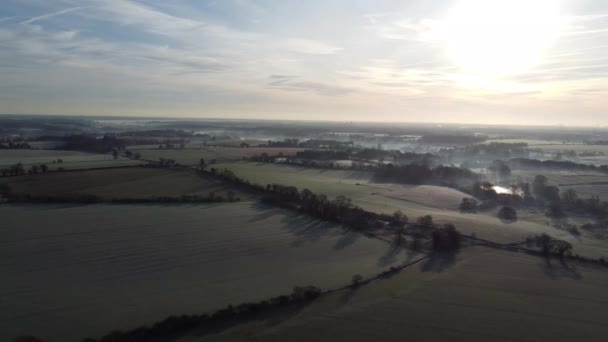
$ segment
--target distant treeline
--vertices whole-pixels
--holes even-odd
[[[241,200],[236,196],[234,192],[229,191],[225,196],[213,192],[205,196],[199,195],[164,196],[146,197],[134,198],[130,197],[122,198],[106,198],[91,194],[73,194],[52,196],[46,195],[37,195],[13,193],[9,188],[3,188],[0,192],[9,202],[24,203],[69,203],[92,204],[100,203],[115,204],[144,204],[167,203],[200,203],[223,202],[236,202]]]
[[[204,137],[210,137],[206,134],[196,134],[192,132],[188,132],[180,129],[159,129],[157,130],[150,130],[130,131],[126,132],[116,133],[117,136],[122,137],[155,137],[178,138]]]
[[[31,145],[26,142],[20,142],[6,141],[4,142],[0,141],[0,149],[31,149]]]
[[[65,137],[63,140],[66,144],[62,147],[63,149],[99,153],[107,153],[116,150],[124,149],[125,145],[114,135],[105,134],[100,140],[96,136],[88,135],[73,135]]]
[[[513,169],[541,169],[543,168],[548,169],[571,170],[598,171],[608,173],[608,165],[597,166],[590,164],[582,164],[569,161],[563,161],[547,160],[543,161],[535,159],[515,158],[508,161],[509,166]]]
[[[295,158],[309,159],[322,160],[342,160],[350,158],[350,153],[347,151],[325,150],[305,150],[296,153]]]
[[[486,136],[474,135],[465,135],[443,134],[430,134],[422,136],[419,140],[421,143],[432,144],[472,144],[482,142],[488,139]]]
[[[265,146],[270,147],[295,148],[314,148],[332,150],[342,150],[347,149],[352,147],[353,143],[352,141],[342,141],[327,139],[310,139],[302,141],[298,139],[285,139],[281,141],[268,140]],[[258,146],[264,146],[263,144]]]
[[[446,159],[449,163],[454,159],[459,158],[469,160],[470,163],[475,160],[486,161],[499,159],[520,158],[529,157],[528,143],[501,143],[493,142],[488,144],[477,144],[456,148],[444,149],[440,150],[438,154]]]
[[[285,159],[285,163],[306,165],[311,167],[334,168],[339,168],[344,169],[350,167],[342,165],[338,166],[330,163],[322,163],[322,161],[347,160],[352,160],[354,165],[358,162],[356,169],[360,169],[362,165],[368,165],[372,166],[371,162],[383,161],[387,159],[399,164],[412,164],[430,166],[438,164],[439,158],[429,153],[401,152],[397,150],[384,150],[378,149],[367,148],[363,149],[330,150],[318,149],[309,149],[298,152],[292,156],[286,156],[281,153],[274,155],[270,155],[265,153],[247,158],[251,161],[274,163],[278,158]]]

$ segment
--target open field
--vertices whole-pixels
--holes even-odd
[[[23,163],[26,169],[31,165],[46,164],[50,170],[55,170],[61,167],[67,170],[119,166],[137,165],[144,163],[141,161],[133,160],[125,158],[113,159],[112,155],[108,154],[98,154],[74,151],[58,150],[39,150],[19,149],[15,150],[7,149],[0,149],[0,168],[7,167],[19,163]],[[59,159],[63,160],[63,163],[53,163]]]
[[[172,159],[183,165],[198,165],[201,157],[208,162],[214,159],[219,162],[240,160],[244,157],[248,157],[265,153],[269,155],[292,155],[304,149],[300,148],[277,148],[253,147],[249,148],[229,147],[204,147],[199,148],[169,149],[148,148],[138,149],[129,149],[141,154],[143,159],[157,161],[159,158]]]
[[[87,161],[91,161],[108,160],[113,159],[111,155],[88,153],[84,152],[61,150],[41,150],[19,149],[0,149],[0,166],[6,166],[15,164],[20,162],[24,164],[37,164],[44,163],[49,164],[58,159],[61,159],[65,162],[73,162],[78,161],[82,162]]]
[[[110,169],[106,170],[91,170],[76,172],[63,172],[0,178],[0,184],[8,183],[13,192],[38,196],[57,196],[73,194],[91,194],[107,198],[133,198],[167,196],[196,195],[206,195],[212,192],[225,196],[228,191],[232,191],[242,199],[251,197],[247,194],[221,182],[190,171],[178,169],[152,168],[139,167],[134,168]]]
[[[220,168],[228,168],[238,176],[259,184],[276,183],[295,186],[300,189],[307,188],[316,193],[323,193],[331,198],[341,195],[351,198],[353,203],[367,210],[380,213],[391,213],[399,209],[413,220],[420,216],[431,215],[439,223],[454,223],[462,233],[473,234],[480,238],[503,243],[521,241],[531,235],[546,233],[572,243],[576,253],[596,258],[608,256],[608,240],[599,240],[591,236],[573,236],[565,230],[551,227],[551,220],[544,216],[544,212],[524,211],[520,213],[521,219],[512,223],[504,223],[492,213],[467,214],[455,210],[461,199],[467,195],[451,188],[441,187],[377,183],[371,182],[371,173],[356,171],[332,170],[322,170],[282,165],[245,162],[223,163],[214,166]]]
[[[7,341],[19,334],[27,333],[39,336],[50,342],[70,342],[89,336],[98,336],[114,329],[126,329],[160,320],[170,315],[209,312],[230,304],[261,300],[291,291],[295,285],[314,285],[325,289],[336,288],[348,283],[354,274],[369,276],[419,256],[392,248],[388,243],[289,212],[248,202],[228,204],[191,206],[118,206],[102,205],[80,206],[0,206],[2,240],[0,244],[0,301],[5,309],[0,311],[0,340]]]
[[[316,193],[322,193],[332,197],[343,195],[352,199],[356,202],[369,203],[380,205],[386,202],[396,200],[403,202],[408,202],[420,208],[435,208],[444,209],[449,208],[453,209],[457,208],[462,199],[469,196],[457,190],[445,187],[428,185],[415,185],[382,183],[372,182],[372,172],[344,170],[315,169],[288,165],[244,162],[236,163],[223,163],[213,166],[220,169],[225,168],[230,169],[238,176],[262,185],[274,183],[293,185],[301,189],[307,188]]]
[[[604,341],[608,335],[608,318],[604,315],[608,300],[608,271],[591,266],[573,263],[564,266],[554,259],[548,265],[543,258],[477,247],[464,249],[454,260],[436,260],[424,261],[388,279],[379,280],[354,290],[345,290],[323,297],[291,316],[286,317],[278,316],[241,325],[214,335],[204,336],[205,341],[221,342],[228,341],[462,341]],[[178,342],[192,342],[202,340],[196,333],[182,338]]]

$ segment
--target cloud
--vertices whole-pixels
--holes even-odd
[[[308,81],[298,81],[299,76],[281,75],[274,74],[269,76],[270,82],[266,83],[270,87],[288,91],[308,91],[325,96],[337,96],[352,93],[355,89],[318,82]]]
[[[14,19],[17,18],[13,16],[11,17],[6,17],[0,18],[0,23],[9,21]]]
[[[313,54],[324,55],[333,54],[338,52],[342,50],[342,48],[328,44],[324,42],[316,40],[305,39],[295,38],[291,38],[283,41],[284,42],[279,42],[279,47],[280,46],[286,50],[289,51],[306,54]]]
[[[72,12],[89,7],[90,6],[77,6],[79,7],[74,7],[62,10],[49,13],[35,17],[29,19],[21,22],[19,23],[23,24],[30,24],[37,21],[65,14]]]

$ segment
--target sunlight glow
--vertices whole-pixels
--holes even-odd
[[[447,41],[447,52],[450,58],[455,64],[469,72],[487,76],[507,76],[523,72],[533,67],[541,62],[543,52],[558,39],[562,26],[557,1],[545,0],[526,1],[522,0],[501,1],[483,0],[469,0],[457,4],[448,14],[443,26],[444,35]]]

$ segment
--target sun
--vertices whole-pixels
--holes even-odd
[[[444,21],[443,29],[446,42],[446,51],[453,63],[469,72],[486,76],[501,76],[522,73],[540,63],[547,48],[554,44],[559,36],[562,26],[559,14],[558,1],[547,0],[469,0],[458,3],[448,14]]]

